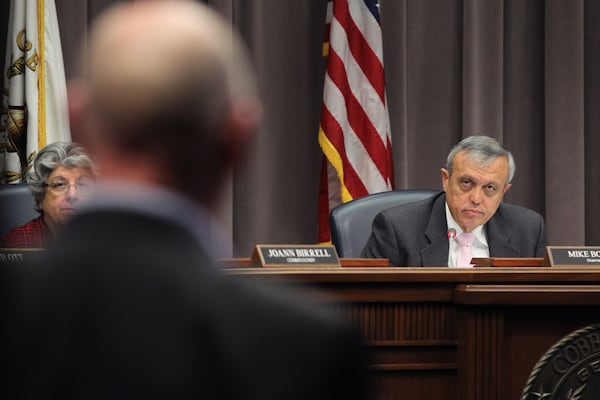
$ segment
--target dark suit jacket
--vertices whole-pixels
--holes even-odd
[[[191,233],[171,222],[139,214],[111,211],[97,211],[75,216],[47,252],[42,265],[25,266],[36,281],[27,280],[23,312],[27,317],[22,322],[20,373],[19,398],[106,399],[184,399],[362,399],[366,394],[361,345],[355,333],[323,311],[306,305],[306,299],[294,302],[275,293],[256,282],[250,284],[225,275],[214,266]]]
[[[445,211],[445,192],[438,195],[420,202],[411,203],[387,209],[377,215],[373,222],[372,233],[362,251],[362,256],[370,258],[388,258],[393,266],[447,266],[449,243],[447,235],[448,230]],[[546,233],[543,218],[538,213],[519,206],[502,203],[495,214],[486,224],[485,228],[491,257],[543,257],[547,243]]]

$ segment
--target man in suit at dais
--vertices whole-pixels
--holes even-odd
[[[441,169],[443,192],[426,200],[390,208],[378,214],[374,220],[371,235],[362,251],[362,257],[379,258],[388,258],[393,266],[429,266],[470,267],[470,261],[463,262],[459,259],[460,247],[459,240],[466,235],[470,236],[470,257],[543,257],[547,243],[545,226],[542,216],[531,210],[519,206],[503,203],[503,198],[510,188],[515,171],[515,163],[512,154],[493,138],[485,136],[470,136],[455,145],[448,155],[446,167]]]

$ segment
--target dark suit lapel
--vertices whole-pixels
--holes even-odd
[[[421,250],[422,265],[429,266],[447,266],[449,249],[448,245],[447,228],[447,224],[445,212],[445,193],[441,193],[433,202],[430,219],[425,231],[425,237],[429,244]]]
[[[501,205],[494,216],[490,219],[486,225],[486,230],[489,249],[490,253],[490,257],[519,257],[520,254],[518,249],[511,244],[512,230],[501,217],[501,209],[502,205]]]

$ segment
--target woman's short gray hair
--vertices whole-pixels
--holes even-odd
[[[508,163],[508,178],[506,183],[510,183],[514,176],[516,167],[513,155],[506,149],[494,138],[486,136],[469,136],[461,141],[452,148],[447,158],[447,163],[446,168],[451,175],[452,172],[454,159],[457,153],[464,150],[468,155],[468,157],[477,161],[481,166],[485,166],[494,160],[500,157],[507,157]]]
[[[26,179],[35,201],[35,209],[42,214],[40,204],[44,198],[49,175],[59,166],[63,166],[67,168],[73,168],[77,167],[89,169],[95,176],[95,170],[92,161],[82,147],[76,143],[64,142],[54,142],[44,147],[38,152],[28,173]]]

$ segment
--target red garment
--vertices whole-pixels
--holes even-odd
[[[0,248],[45,248],[48,239],[52,237],[52,234],[46,224],[42,215],[30,221],[26,224],[15,228],[6,234],[0,237]]]

